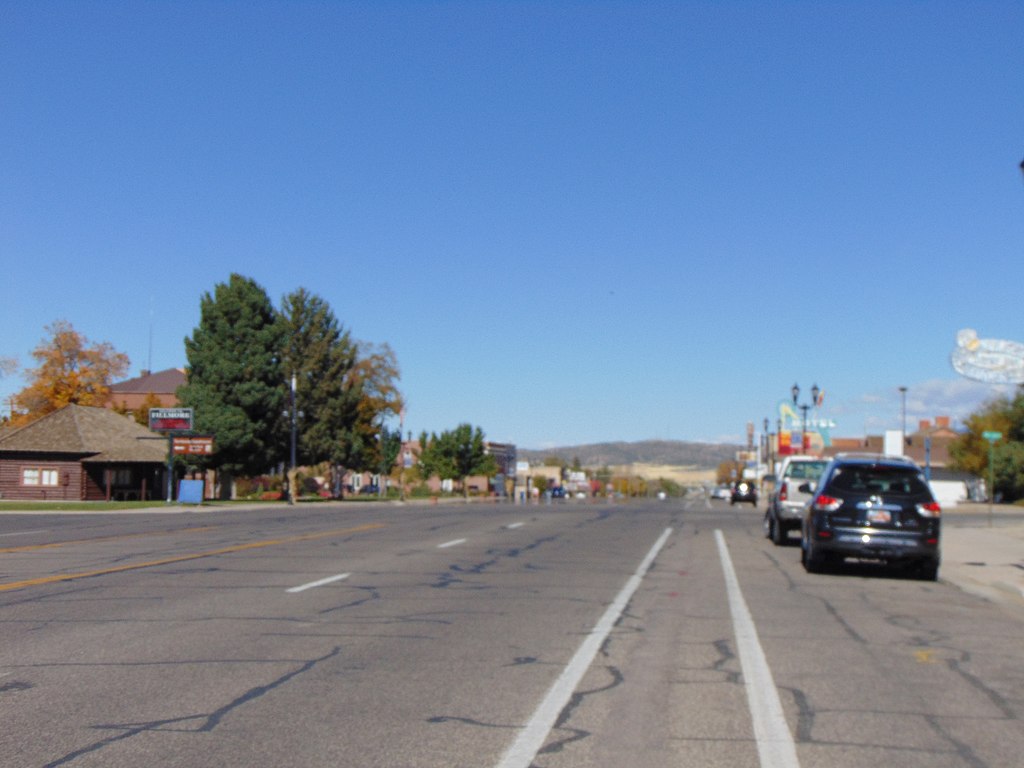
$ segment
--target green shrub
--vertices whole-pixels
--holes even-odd
[[[424,483],[412,487],[408,494],[410,498],[421,499],[428,498],[436,494]]]

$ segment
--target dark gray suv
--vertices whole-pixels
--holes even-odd
[[[887,564],[910,567],[918,578],[936,580],[940,561],[940,506],[934,499],[921,469],[911,461],[900,457],[866,454],[839,454],[829,463],[815,487],[803,486],[814,493],[805,509],[802,527],[802,560],[807,572],[818,572],[849,557],[882,561]]]

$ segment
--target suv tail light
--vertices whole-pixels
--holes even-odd
[[[938,518],[941,514],[941,506],[935,501],[917,505],[918,514],[923,517],[930,518]]]
[[[815,498],[812,509],[819,512],[833,512],[839,509],[843,502],[843,500],[822,494]]]
[[[781,485],[778,495],[778,501],[786,501],[788,498],[788,483],[784,481]]]

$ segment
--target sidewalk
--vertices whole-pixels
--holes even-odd
[[[965,591],[993,601],[1024,608],[1024,524],[1021,507],[994,505],[990,517],[988,504],[964,503],[945,511],[942,533],[942,561],[939,574],[940,580],[952,584]]]

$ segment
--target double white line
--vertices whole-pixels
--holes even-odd
[[[785,720],[779,695],[758,638],[754,623],[744,599],[721,531],[716,529],[715,534],[727,586],[728,598],[760,762],[761,768],[799,768],[795,745]],[[673,531],[669,527],[660,537],[547,693],[529,721],[498,763],[496,768],[529,768],[570,698],[651,565]]]

